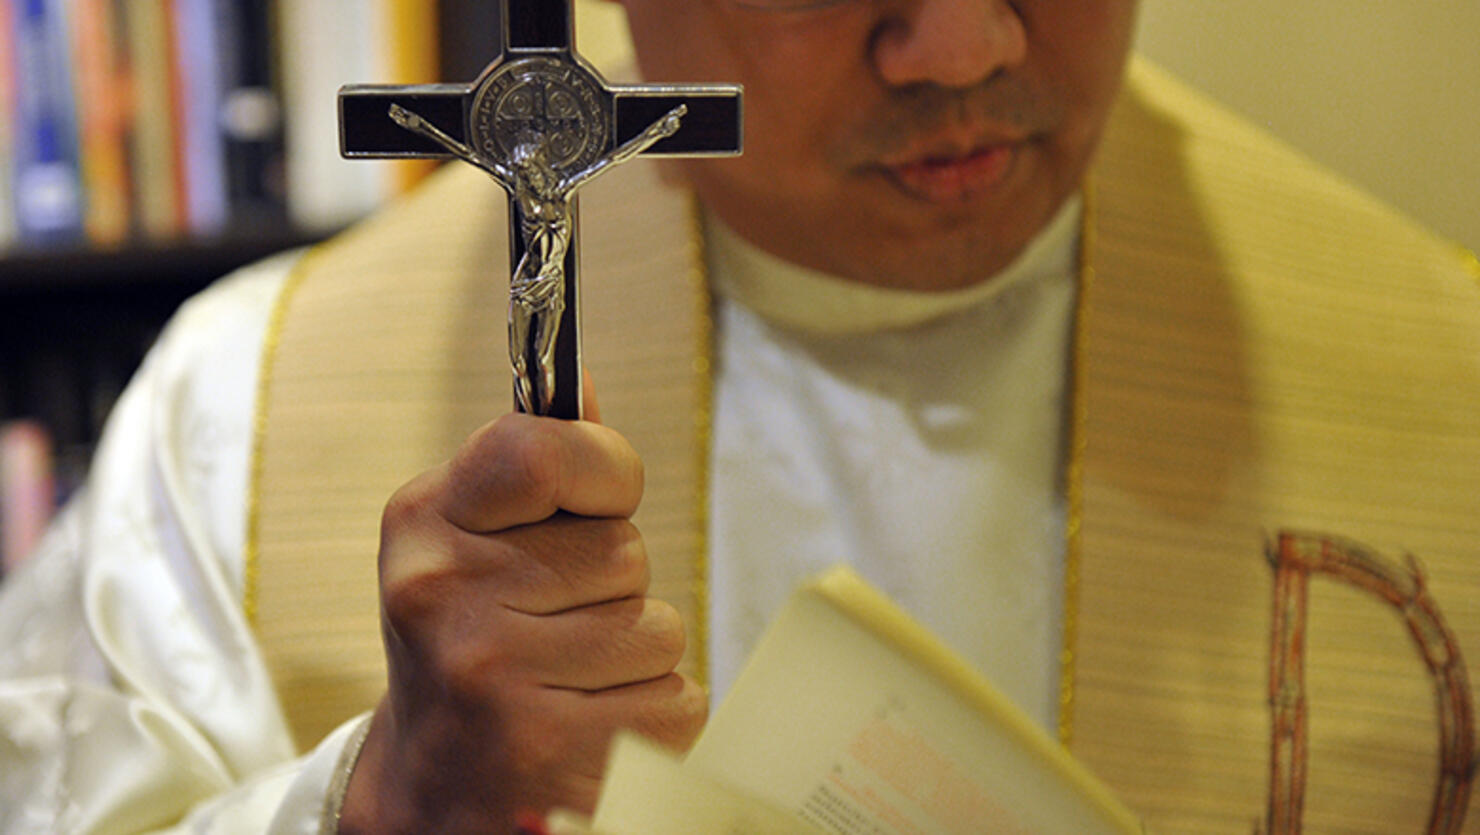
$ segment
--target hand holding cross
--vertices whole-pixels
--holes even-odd
[[[704,722],[708,699],[695,681],[677,672],[685,643],[683,623],[674,607],[648,596],[649,572],[641,537],[631,521],[644,488],[641,461],[626,439],[598,422],[508,414],[475,432],[449,461],[409,481],[388,501],[382,520],[378,568],[388,683],[347,781],[339,823],[344,831],[510,831],[518,813],[560,806],[590,811],[613,731],[628,727],[681,750],[692,742]],[[508,191],[512,270],[509,330],[520,410],[573,419],[581,416],[579,342],[576,336],[576,189],[637,153],[735,153],[739,142],[739,91],[729,87],[608,87],[570,51],[569,0],[502,0],[505,48],[474,84],[421,87],[350,87],[340,93],[343,153],[362,157],[457,156],[487,171]]]

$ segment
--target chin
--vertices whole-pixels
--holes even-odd
[[[873,286],[928,292],[940,292],[965,288],[987,280],[1007,266],[1025,246],[1012,247],[1005,251],[1001,247],[983,245],[979,239],[971,241],[949,238],[916,239],[880,247],[870,247],[868,251],[850,253],[849,264],[833,273]]]
[[[1032,237],[1032,231],[1017,223],[987,222],[975,217],[971,222],[960,222],[923,230],[917,229],[895,237],[880,236],[872,240],[886,242],[858,261],[862,270],[872,275],[862,279],[872,284],[925,291],[949,291],[974,285],[989,279],[1010,265],[1027,246]]]
[[[839,255],[833,271],[870,284],[924,290],[953,290],[982,282],[1009,266],[1050,221],[1062,200],[1045,200],[1041,194],[1023,196],[1019,189],[982,199],[949,206],[916,204],[901,212],[896,204],[888,213],[843,224],[850,231],[846,239],[836,239],[833,251]]]

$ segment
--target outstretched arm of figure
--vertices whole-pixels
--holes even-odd
[[[512,188],[515,179],[512,171],[495,160],[487,159],[475,154],[468,146],[449,135],[422,117],[398,104],[392,104],[389,109],[389,116],[400,127],[434,141],[456,156],[488,172],[508,188]]]
[[[679,130],[682,118],[687,112],[687,105],[682,103],[654,122],[642,133],[627,141],[562,183],[562,191],[568,195],[612,166],[625,162],[646,150],[659,141],[672,136]]]

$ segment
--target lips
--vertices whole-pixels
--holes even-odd
[[[896,186],[913,196],[932,203],[943,204],[961,203],[989,190],[1003,180],[1011,168],[1020,146],[1013,142],[981,146],[968,151],[952,151],[922,155],[883,165],[883,170]]]

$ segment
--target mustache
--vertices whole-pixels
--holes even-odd
[[[871,108],[835,155],[845,163],[865,163],[916,151],[924,144],[1001,139],[1009,136],[1021,138],[1046,131],[1061,121],[1065,110],[1059,99],[1014,76],[996,76],[965,88],[950,88],[926,82],[891,89],[886,97]]]

